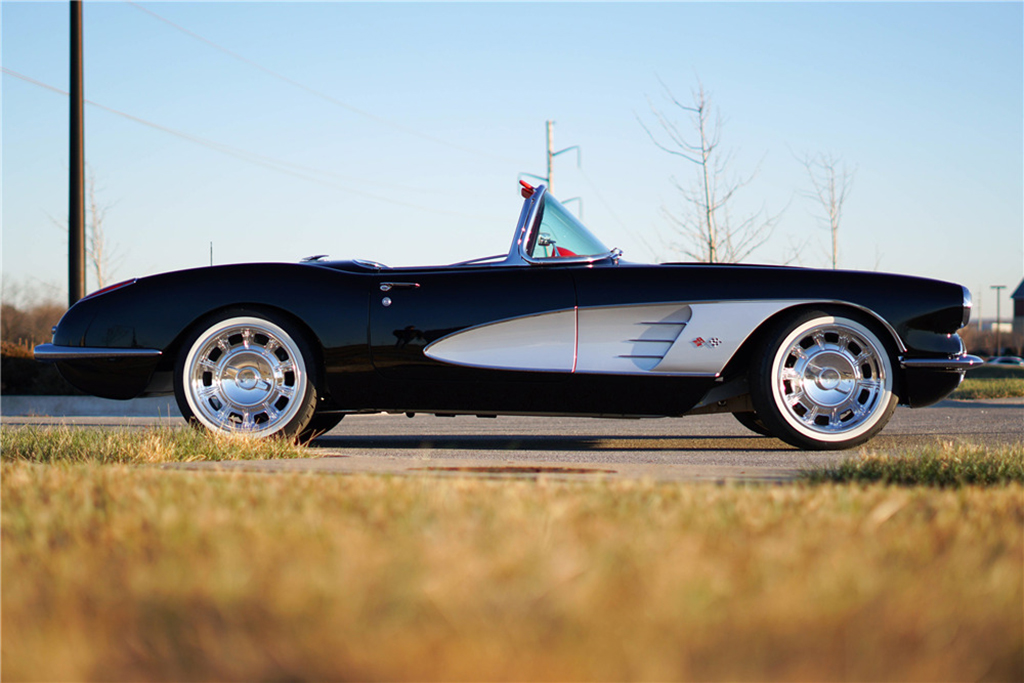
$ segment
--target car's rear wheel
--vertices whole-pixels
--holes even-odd
[[[249,313],[239,315],[227,314],[199,326],[184,344],[175,369],[175,394],[180,410],[190,423],[219,433],[240,433],[261,438],[275,436],[291,439],[298,437],[313,419],[317,394],[311,375],[313,358],[302,336],[284,321]]]
[[[844,314],[810,311],[781,320],[762,341],[751,370],[751,398],[757,415],[773,435],[800,448],[818,450],[850,448],[866,442],[888,424],[897,404],[891,355],[882,339],[865,324]]]

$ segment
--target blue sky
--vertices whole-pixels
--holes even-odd
[[[582,169],[568,153],[555,160],[554,194],[582,198],[585,223],[634,261],[680,259],[662,244],[676,239],[661,211],[681,206],[670,178],[688,182],[694,169],[654,148],[636,118],[651,122],[646,98],[665,108],[659,78],[684,100],[701,80],[724,116],[723,145],[732,150],[735,174],[757,176],[736,198],[734,215],[786,209],[772,239],[749,260],[777,263],[802,243],[801,265],[826,266],[828,234],[817,222],[800,154],[830,151],[857,171],[840,230],[840,267],[901,272],[962,282],[974,291],[986,318],[996,311],[990,284],[1008,284],[1002,307],[1024,273],[1024,17],[1021,3],[820,4],[584,3],[560,4],[173,3],[86,2],[84,10],[85,94],[90,101],[188,136],[183,138],[93,106],[86,107],[86,155],[107,213],[108,240],[117,247],[116,278],[205,265],[213,241],[215,262],[293,261],[310,254],[368,258],[395,265],[449,262],[506,251],[520,201],[515,185],[520,173],[544,174],[545,120],[555,120],[555,147],[581,146]],[[67,97],[4,72],[2,83],[3,277],[66,288],[66,237],[52,222],[67,217]],[[68,4],[4,2],[0,5],[3,68],[62,90],[68,90]]]

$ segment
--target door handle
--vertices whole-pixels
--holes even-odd
[[[420,283],[410,282],[384,282],[380,284],[380,292],[387,292],[393,289],[417,289],[420,287]]]

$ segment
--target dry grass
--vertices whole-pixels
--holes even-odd
[[[201,474],[114,465],[50,466],[5,458],[2,471],[2,674],[4,680],[574,680],[730,679],[737,680],[1020,680],[1024,674],[1024,487],[937,489],[850,485],[750,487],[615,482],[574,483],[303,475]]]
[[[309,457],[308,451],[283,439],[256,440],[239,435],[215,435],[186,427],[135,429],[122,428],[108,429],[75,429],[67,427],[0,427],[0,458],[4,462],[31,462],[61,465],[80,464],[150,464],[178,462]]]
[[[836,466],[805,472],[806,480],[819,483],[826,482],[840,483],[855,482],[910,486],[960,487],[965,486],[998,486],[1012,483],[1024,484],[1024,443],[987,447],[974,444],[945,444],[920,448],[895,455],[870,451],[865,451]]]

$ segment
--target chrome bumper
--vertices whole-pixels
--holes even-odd
[[[984,363],[983,359],[972,355],[963,354],[951,358],[905,359],[901,359],[901,365],[903,368],[953,372],[959,371],[961,372]]]
[[[160,357],[163,351],[156,349],[126,348],[69,347],[46,344],[42,344],[34,347],[33,353],[36,360],[44,362],[75,360],[106,359],[145,358]]]

